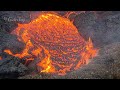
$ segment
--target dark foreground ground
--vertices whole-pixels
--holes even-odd
[[[2,53],[2,51],[4,48],[8,48],[16,52],[16,50],[22,50],[23,47],[24,49],[24,44],[20,42],[18,42],[16,37],[10,34],[10,33],[13,29],[17,27],[17,24],[15,23],[26,23],[30,22],[31,18],[30,13],[35,17],[35,15],[39,14],[39,12],[6,12],[2,11],[1,13],[0,11],[0,55],[2,55],[5,57],[4,59],[0,61],[0,77],[1,79],[5,78],[9,78],[28,79],[119,79],[120,77],[120,11],[108,11],[90,12],[88,11],[85,13],[80,14],[80,11],[77,11],[78,15],[74,16],[74,24],[78,29],[79,32],[87,41],[90,36],[92,38],[94,45],[97,48],[99,48],[99,51],[98,56],[92,59],[91,59],[89,64],[82,67],[78,70],[77,71],[73,71],[64,76],[51,75],[45,74],[36,74],[28,75],[29,69],[23,64],[24,60],[19,60],[19,58],[12,57],[8,55]],[[13,19],[13,15],[16,18],[20,17],[23,18],[23,21],[11,21],[5,20],[4,16],[5,17],[12,17]],[[59,12],[59,14],[64,15],[65,12]]]

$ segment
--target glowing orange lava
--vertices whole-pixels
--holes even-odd
[[[2,57],[0,55],[0,60],[2,60]]]
[[[18,40],[25,43],[26,45],[26,46],[22,53],[18,54],[14,54],[9,50],[5,50],[3,51],[11,55],[21,58],[26,58],[26,60],[38,60],[39,58],[39,62],[36,66],[40,68],[40,72],[51,73],[55,73],[59,75],[64,75],[69,71],[80,68],[81,66],[82,65],[88,63],[90,58],[94,57],[96,55],[97,51],[98,50],[94,49],[91,39],[90,39],[87,41],[84,40],[80,35],[77,29],[69,19],[53,14],[49,13],[41,13],[38,18],[34,20],[27,24],[18,24],[18,28],[17,28],[11,33],[18,36]]]

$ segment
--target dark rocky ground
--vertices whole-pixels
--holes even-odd
[[[18,58],[13,57],[9,57],[9,58],[4,59],[0,61],[0,79],[4,78],[9,79],[14,79],[20,76],[22,76],[26,74],[28,72],[28,68],[22,64],[21,60]]]
[[[87,41],[89,37],[91,37],[95,46],[97,47],[101,47],[115,42],[119,42],[120,40],[120,12],[118,11],[106,11],[102,12],[88,12],[80,14],[75,17],[74,23],[81,35],[82,35]]]
[[[41,74],[25,75],[28,70],[28,68],[23,64],[22,60],[20,60],[17,58],[8,55],[7,54],[5,59],[0,61],[0,78],[13,78],[13,77],[21,79],[119,79],[120,77],[120,11],[100,11],[94,12],[88,11],[84,13],[80,14],[82,12],[78,11],[76,16],[74,16],[74,24],[78,29],[78,30],[83,37],[84,37],[87,41],[89,37],[91,37],[93,41],[95,47],[100,49],[99,52],[98,56],[93,59],[91,59],[89,64],[82,67],[79,70],[68,73],[66,76],[61,76],[46,74]],[[29,20],[35,19],[31,17],[34,16],[40,13],[41,12],[35,11],[37,12],[17,11],[18,12],[12,11],[14,12],[6,11],[1,11],[0,14],[0,55],[2,55],[2,51],[6,48],[12,49],[14,53],[19,52],[24,48],[24,44],[21,42],[17,41],[16,36],[9,34],[13,29],[17,27],[17,23],[27,23],[31,21]],[[24,21],[9,21],[4,18],[4,17],[20,18],[24,19],[22,20]],[[62,15],[63,15],[67,12],[63,11],[61,12],[58,13]],[[31,14],[33,16],[30,16],[30,12]]]

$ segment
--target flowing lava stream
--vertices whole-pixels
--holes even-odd
[[[38,18],[34,20],[27,24],[18,24],[18,27],[11,33],[18,36],[18,40],[25,43],[26,45],[26,46],[22,53],[18,54],[14,54],[9,50],[5,50],[3,51],[11,55],[21,58],[26,58],[27,62],[29,60],[39,60],[39,64],[38,62],[36,66],[40,68],[39,72],[50,73],[55,73],[59,75],[64,75],[68,72],[72,70],[75,70],[81,67],[81,65],[87,64],[89,61],[89,59],[94,57],[95,55],[96,57],[97,49],[94,49],[92,42],[90,38],[89,39],[88,41],[85,41],[83,37],[81,37],[77,29],[73,24],[68,18],[65,18],[55,14],[49,13],[41,13]]]

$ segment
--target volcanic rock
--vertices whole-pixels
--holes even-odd
[[[74,20],[74,23],[81,35],[82,35],[87,41],[90,36],[93,42],[96,47],[101,47],[105,45],[108,45],[115,42],[120,42],[120,12],[118,11],[96,11],[94,12],[86,11],[86,13],[82,13],[77,15]]]
[[[9,32],[9,33],[17,27],[17,23],[26,23],[30,22],[31,18],[30,20],[30,12],[28,11],[0,11],[0,33],[1,31],[4,32]]]
[[[1,18],[0,16],[0,32],[9,32],[9,33],[17,27],[17,23],[9,22],[2,19]]]
[[[0,18],[1,16],[3,20],[4,19],[6,21],[11,22],[24,23],[29,23],[30,21],[30,12],[28,11],[1,11],[0,14]]]
[[[0,61],[0,78],[2,79],[7,78],[12,79],[13,78],[17,78],[19,76],[25,75],[28,70],[27,67],[22,64],[20,59],[13,57],[9,58],[8,58],[1,60]]]
[[[11,34],[7,33],[0,32],[0,53],[2,53],[4,49],[9,49],[14,53],[18,53],[22,51],[24,49],[25,45],[24,43],[18,41],[16,36]]]

